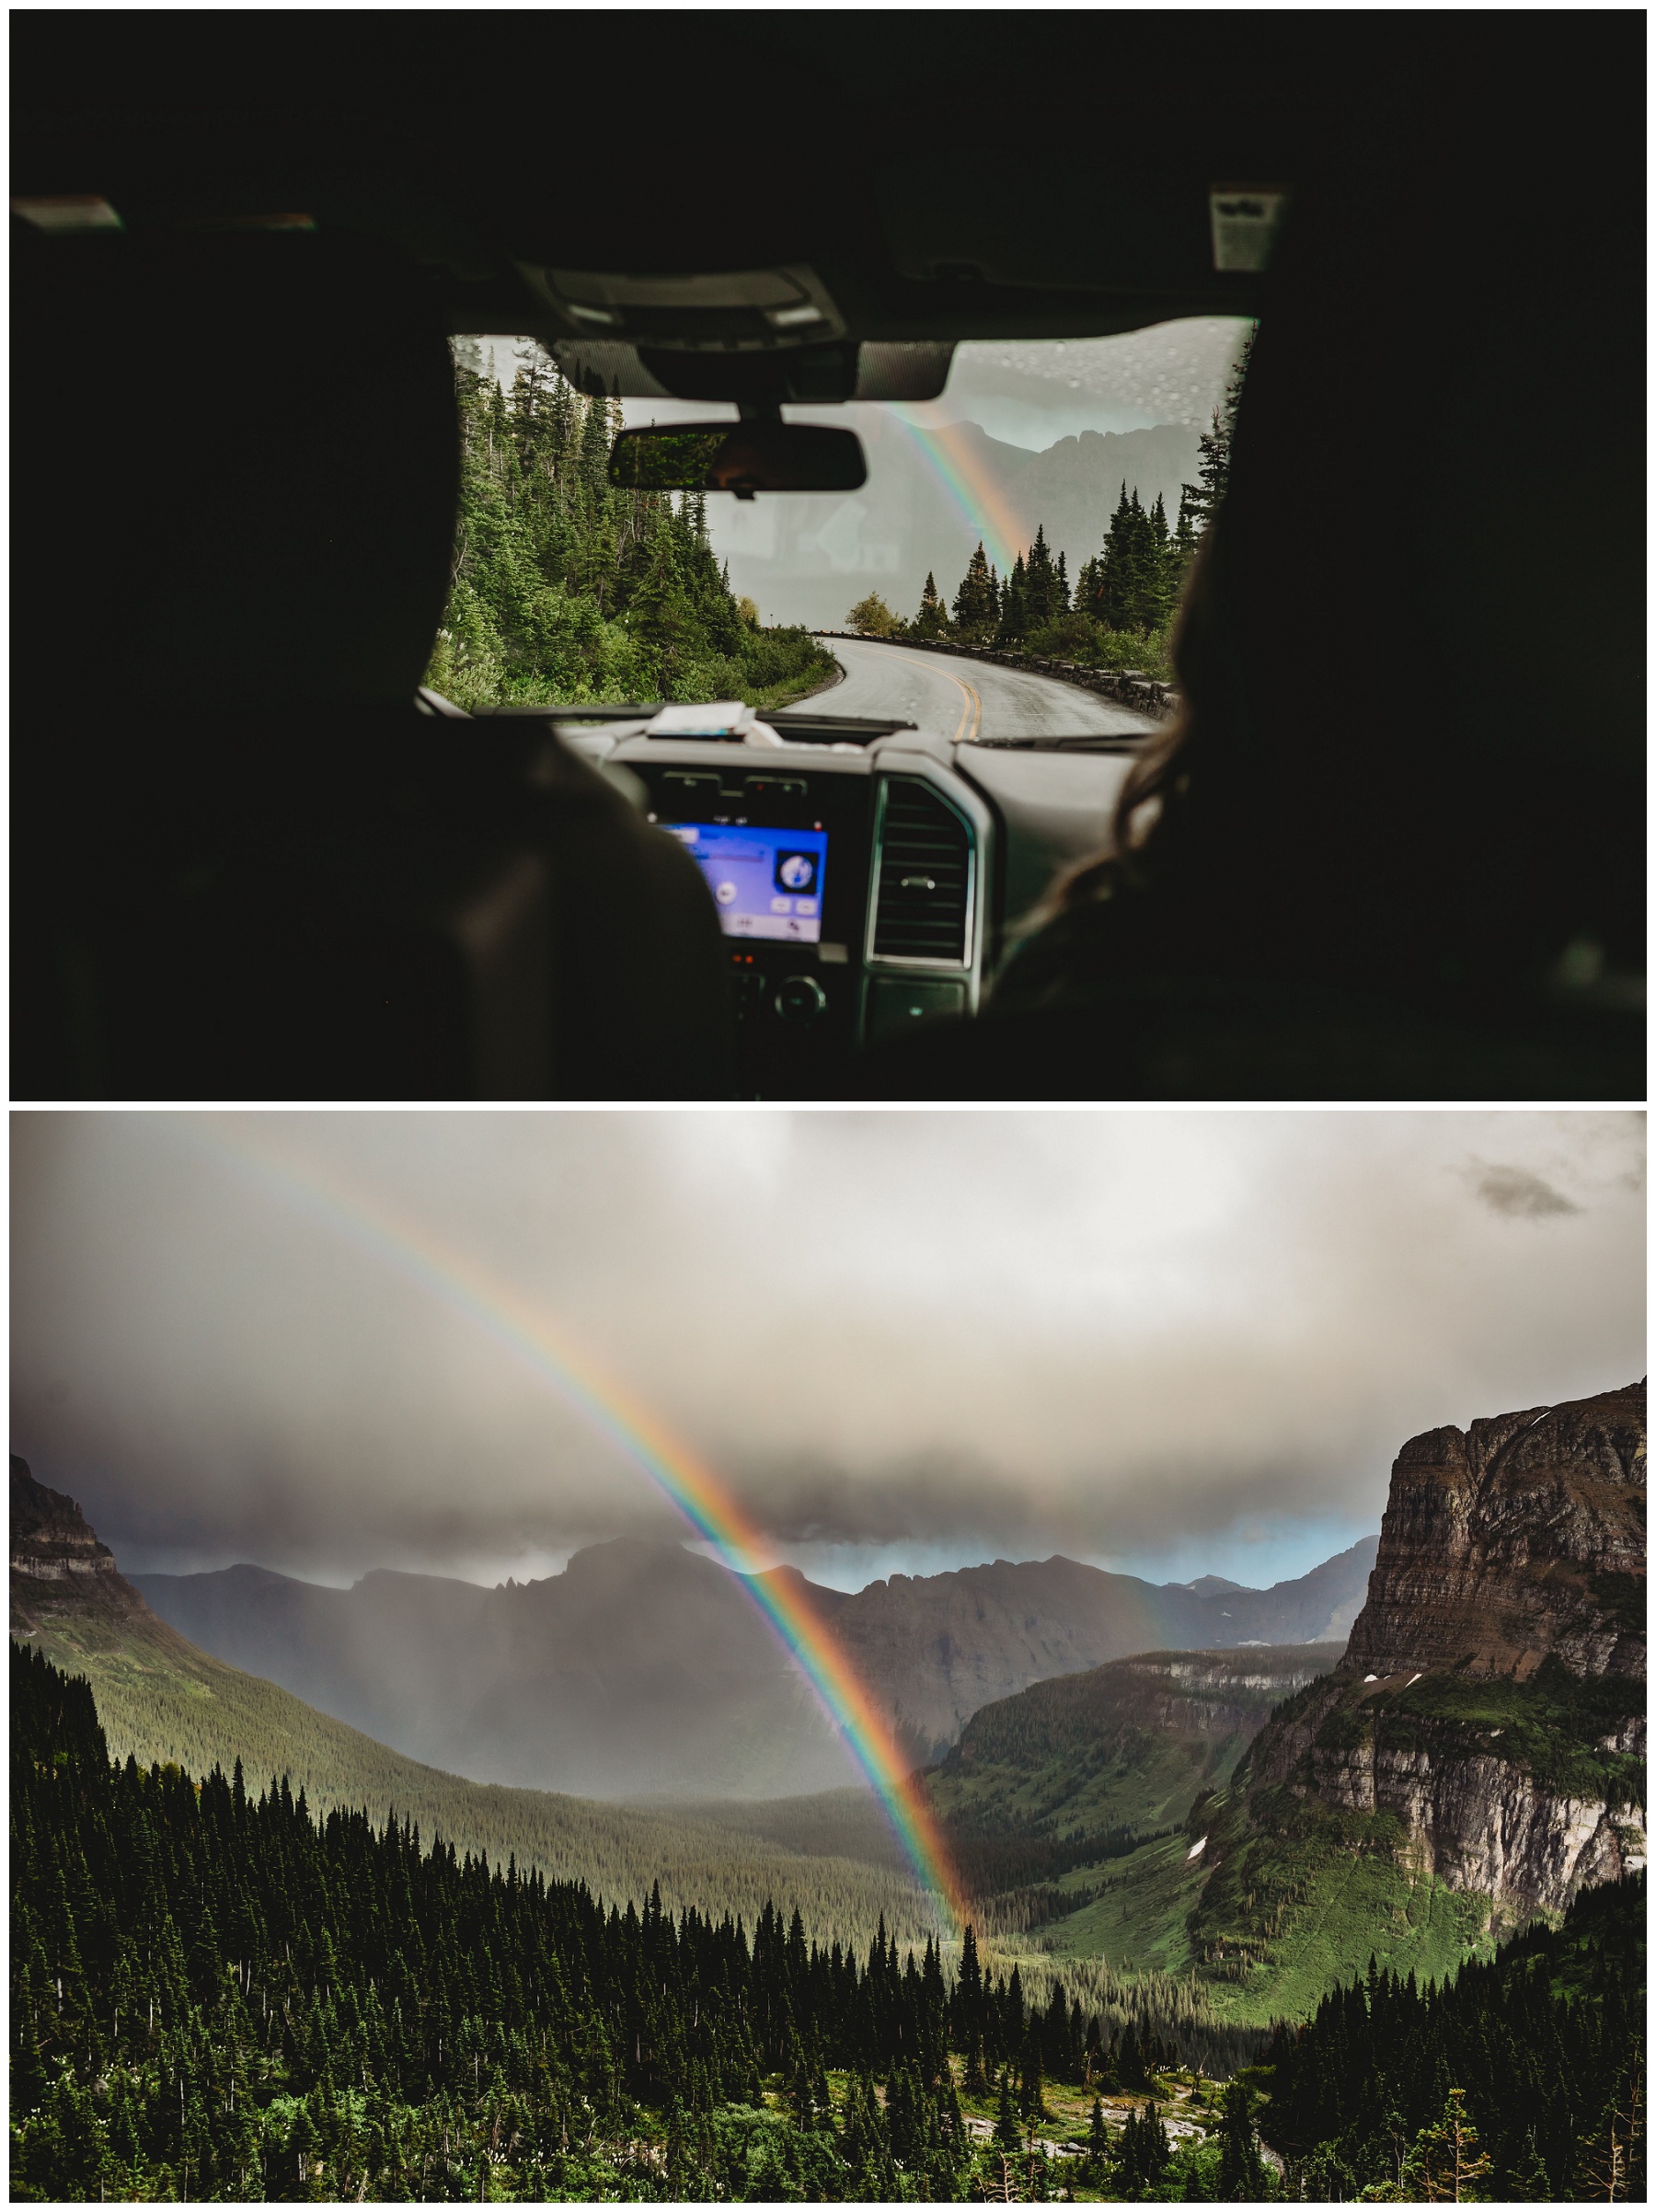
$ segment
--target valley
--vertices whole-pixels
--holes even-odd
[[[24,2022],[17,2167],[22,2194],[1213,2197],[1435,2192],[1445,2141],[1478,2146],[1492,2193],[1521,2198],[1642,2183],[1641,2082],[1626,2044],[1642,2000],[1645,1400],[1642,1385],[1410,1440],[1397,1456],[1381,1534],[1348,1635],[1214,1642],[1217,1622],[1301,1627],[1339,1619],[1351,1555],[1265,1594],[1226,1584],[1121,1587],[1069,1561],[876,1584],[821,1600],[842,1647],[932,1754],[919,1780],[969,1904],[970,1926],[939,1923],[882,1815],[864,1791],[690,1794],[688,1757],[654,1808],[479,1781],[443,1772],[195,1644],[152,1609],[73,1503],[14,1461],[13,1479],[14,1805],[22,1838],[13,2006]],[[739,1578],[669,1547],[602,1547],[526,1596],[416,1577],[370,1578],[346,1593],[246,1571],[157,1594],[180,1615],[192,1607],[221,1642],[304,1655],[356,1698],[387,1694],[354,1623],[446,1621],[405,1702],[474,1642],[483,1695],[444,1685],[443,1726],[502,1715],[498,1743],[595,1744],[619,1730],[615,1775],[645,1770],[646,1752],[683,1706],[660,1688],[697,1653],[692,1685],[740,1745],[743,1698],[764,1703],[789,1688],[747,1642]],[[1349,2033],[1370,2036],[1386,2108],[1314,2055]],[[178,2113],[152,2086],[159,2061],[240,2085]],[[1174,1619],[1190,1639],[1078,1663],[1098,1644]],[[537,1736],[507,1726],[534,1705],[530,1686],[559,1707]],[[65,2070],[77,2048],[105,2053],[100,2092]],[[972,1688],[1064,1661],[963,1711]],[[646,1664],[626,1673],[627,1623],[636,1620]],[[810,1755],[792,1738],[779,1771],[810,1773]],[[302,1926],[285,1867],[306,1868]],[[1546,2080],[1528,2081],[1535,2047],[1555,2053]]]
[[[676,1545],[619,1539],[578,1551],[559,1575],[490,1589],[443,1577],[377,1572],[339,1591],[247,1565],[185,1576],[139,1574],[133,1584],[157,1615],[196,1645],[418,1759],[484,1781],[607,1798],[789,1797],[851,1783],[857,1770],[735,1573]],[[1310,1642],[1345,1633],[1362,1603],[1375,1548],[1370,1538],[1297,1579],[1256,1591],[1217,1579],[1163,1586],[1064,1559],[991,1564],[923,1578],[896,1574],[850,1595],[775,1570],[810,1607],[917,1765],[944,1757],[975,1711],[1036,1683],[1150,1649]]]
[[[241,1765],[253,1791],[286,1775],[316,1815],[369,1807],[381,1821],[391,1811],[457,1849],[562,1882],[585,1882],[601,1897],[641,1907],[658,1884],[665,1907],[743,1916],[751,1925],[767,1901],[803,1914],[820,1941],[866,1944],[880,1922],[903,1941],[924,1941],[936,1916],[865,1791],[835,1796],[843,1833],[825,1832],[820,1815],[799,1817],[781,1835],[707,1817],[622,1807],[546,1791],[478,1784],[406,1757],[261,1677],[229,1666],[191,1644],[154,1614],[70,1501],[39,1484],[17,1460],[12,1464],[12,1636],[91,1684],[111,1756],[200,1775]]]

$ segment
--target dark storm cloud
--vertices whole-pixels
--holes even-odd
[[[921,1452],[884,1464],[872,1476],[815,1457],[774,1460],[755,1469],[738,1454],[732,1484],[747,1509],[777,1540],[791,1546],[860,1544],[883,1548],[909,1541],[928,1545],[973,1536],[987,1544],[1038,1542],[1042,1520],[1037,1504],[1006,1480],[1004,1469],[963,1453]]]
[[[243,1558],[332,1580],[383,1563],[480,1576],[542,1572],[580,1544],[615,1534],[680,1536],[684,1524],[644,1477],[507,1343],[359,1237],[321,1191],[336,1186],[399,1216],[537,1311],[719,1470],[777,1547],[794,1558],[1075,1555],[1143,1563],[1258,1538],[1265,1581],[1275,1531],[1326,1531],[1330,1550],[1377,1522],[1392,1457],[1417,1430],[1609,1387],[1643,1368],[1639,1117],[1564,1114],[371,1114],[14,1116],[14,1440],[44,1480],[75,1492],[131,1565],[208,1565]],[[303,1195],[250,1163],[258,1151],[279,1157]]]
[[[1578,1213],[1581,1208],[1533,1171],[1509,1163],[1474,1163],[1476,1194],[1491,1211],[1516,1218],[1543,1218],[1549,1215]]]

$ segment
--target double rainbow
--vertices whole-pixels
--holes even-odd
[[[244,1133],[230,1135],[190,1116],[173,1116],[171,1127],[290,1211],[298,1212],[411,1282],[507,1349],[647,1477],[727,1565],[808,1679],[869,1783],[918,1879],[942,1907],[951,1937],[963,1923],[961,1890],[936,1818],[877,1704],[814,1610],[806,1586],[756,1571],[770,1555],[764,1535],[711,1469],[615,1378],[573,1347],[546,1314],[472,1258],[445,1245],[423,1226],[309,1166],[300,1169]]]

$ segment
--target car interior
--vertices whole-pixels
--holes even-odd
[[[175,17],[15,17],[12,1095],[36,1100],[1643,1097],[1639,31],[1628,16],[803,14]],[[1088,339],[1212,315],[1258,320],[1202,663],[1211,718],[1159,787],[1168,831],[1146,915],[1098,950],[1091,914],[1050,904],[1161,738],[940,735],[812,701],[777,709],[643,700],[468,714],[422,685],[449,583],[458,481],[452,343],[487,332],[537,340],[577,390],[736,407],[744,458],[702,442],[692,477],[641,443],[614,481],[714,483],[762,503],[773,486],[856,483],[860,459],[782,410],[940,394],[962,341]],[[462,62],[489,23],[489,70]]]

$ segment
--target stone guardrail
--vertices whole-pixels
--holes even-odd
[[[996,664],[1014,669],[1036,673],[1085,688],[1159,720],[1178,713],[1183,699],[1177,689],[1134,670],[1107,671],[1009,650],[971,647],[937,639],[883,639],[838,630],[820,629],[811,633],[822,638],[845,638],[857,641],[881,643]]]

